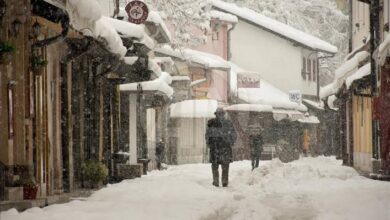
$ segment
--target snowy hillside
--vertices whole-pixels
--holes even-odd
[[[332,44],[338,47],[339,53],[328,62],[323,64],[321,79],[326,81],[321,82],[322,85],[329,83],[333,77],[334,70],[340,65],[343,59],[348,52],[348,36],[349,20],[348,15],[344,14],[341,10],[337,8],[336,0],[260,0],[225,0],[225,1],[235,3],[240,6],[247,7],[269,17],[277,20],[327,41]]]

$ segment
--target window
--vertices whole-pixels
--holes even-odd
[[[217,31],[213,31],[212,34],[212,40],[214,41],[219,39],[219,32]]]
[[[317,64],[316,60],[312,60],[313,62],[313,77],[312,78],[315,83],[317,80]]]
[[[306,59],[304,56],[302,59],[302,69],[301,74],[303,79],[306,79]]]
[[[312,78],[311,76],[312,72],[312,67],[311,63],[312,65],[312,60],[308,59],[307,62],[307,70],[308,78],[309,82]]]

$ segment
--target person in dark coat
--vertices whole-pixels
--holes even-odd
[[[251,156],[252,166],[252,170],[258,167],[260,158],[263,148],[263,140],[261,134],[250,135],[250,142]]]
[[[233,158],[232,153],[232,147],[236,140],[236,133],[234,129],[233,125],[229,119],[225,118],[225,112],[221,109],[217,109],[216,113],[215,111],[216,118],[209,120],[207,125],[206,136],[206,140],[210,153],[209,157],[209,161],[212,167],[213,181],[213,185],[219,187],[219,164],[222,168],[222,183],[223,187],[227,187],[228,183],[229,164],[231,163]]]
[[[161,166],[162,163],[164,158],[165,144],[165,143],[161,138],[160,141],[157,143],[156,148],[156,153],[155,151],[157,166],[158,170],[161,170],[162,167]]]

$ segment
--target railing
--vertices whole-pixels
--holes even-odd
[[[2,163],[0,161],[0,201],[6,200],[5,199],[5,186],[6,176],[5,178],[6,172],[6,166]]]

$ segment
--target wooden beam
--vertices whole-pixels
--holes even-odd
[[[38,22],[41,26],[41,32],[45,35],[47,36],[49,31],[50,30],[54,31],[58,34],[60,34],[62,32],[62,28],[60,24],[54,23],[43,18],[38,16],[33,16],[32,18],[33,22],[34,20]],[[67,37],[74,38],[81,38],[84,37],[77,32],[73,30],[70,30]]]

